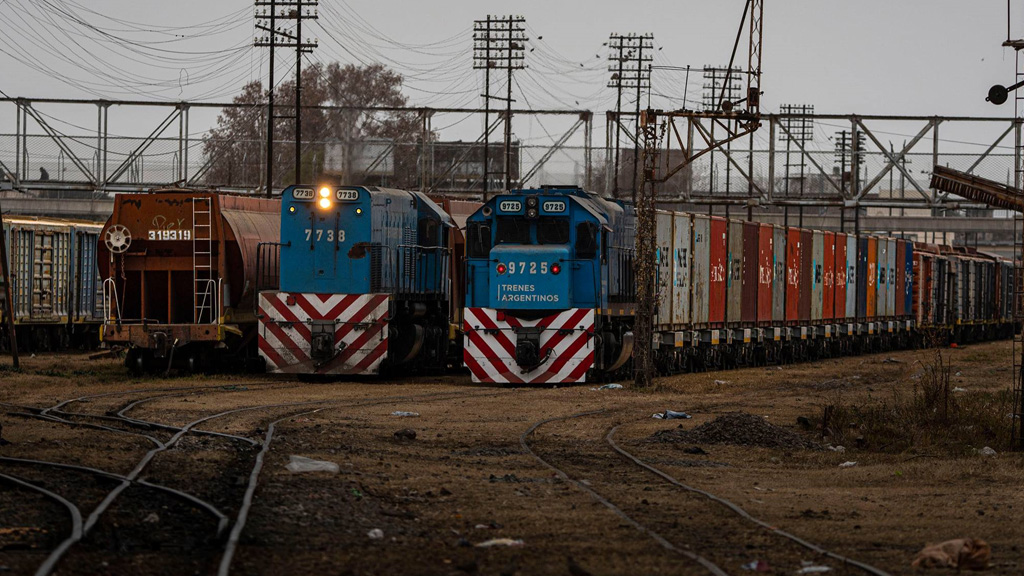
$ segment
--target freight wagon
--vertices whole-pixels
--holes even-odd
[[[1013,333],[1010,308],[1012,268],[1006,262],[966,249],[914,245],[904,239],[779,227],[695,214],[659,211],[656,215],[656,250],[655,364],[662,373],[810,359],[928,343],[998,337]],[[636,218],[631,205],[603,199],[573,187],[516,190],[492,199],[468,219],[464,362],[477,382],[579,382],[591,378],[628,376],[631,366],[635,302],[632,254]]]
[[[190,370],[224,366],[235,361],[252,362],[256,360],[256,320],[254,311],[257,288],[257,254],[260,243],[275,243],[279,240],[280,200],[191,189],[167,189],[116,195],[112,214],[103,228],[98,250],[103,292],[103,322],[100,336],[106,345],[126,348],[126,365],[133,371],[164,371],[175,365]]]
[[[12,305],[8,307],[5,301],[6,295],[0,276],[0,350],[10,349],[5,313],[12,310],[20,350],[28,351],[47,351],[75,347],[94,347],[98,342],[98,331],[102,318],[99,277],[97,263],[97,241],[102,225],[93,222],[12,216],[5,216],[2,232],[5,236],[11,281]]]

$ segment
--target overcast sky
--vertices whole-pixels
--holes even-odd
[[[407,76],[406,91],[414,105],[480,106],[481,75],[471,69],[472,20],[488,15],[519,14],[525,17],[531,39],[526,59],[530,69],[517,75],[517,104],[539,107],[608,109],[614,106],[614,92],[606,87],[608,33],[653,32],[657,65],[702,67],[727,63],[743,8],[743,0],[590,1],[518,0],[429,1],[321,0],[319,21],[305,28],[321,45],[307,61],[384,62]],[[1014,53],[999,46],[1008,33],[1005,0],[769,0],[765,2],[763,62],[763,108],[775,112],[781,103],[814,104],[818,113],[991,116],[1012,116],[1012,104],[997,108],[983,100],[990,84],[1014,82]],[[46,0],[0,0],[0,48],[5,52],[0,88],[10,96],[224,101],[230,99],[245,82],[266,76],[266,49],[253,48],[253,8],[251,0]],[[654,70],[654,106],[668,108],[681,107],[686,81],[682,72]],[[1014,33],[1024,32],[1024,0],[1014,0],[1014,18],[1022,23]],[[689,78],[689,103],[701,95],[699,73]],[[286,74],[294,58],[283,49],[279,55],[279,76]],[[737,63],[746,66],[746,30]]]

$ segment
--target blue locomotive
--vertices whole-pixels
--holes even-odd
[[[547,187],[514,191],[491,199],[467,220],[466,235],[466,306],[464,312],[464,361],[476,382],[518,383],[583,382],[591,368],[611,373],[624,365],[632,355],[635,294],[633,273],[635,214],[631,205],[606,200],[575,187]]]
[[[280,289],[259,293],[259,350],[270,372],[316,375],[376,374],[399,365],[445,369],[453,332],[450,325],[452,219],[423,193],[374,187],[324,186],[291,186],[283,191],[279,253]]]

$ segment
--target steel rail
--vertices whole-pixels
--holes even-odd
[[[184,500],[208,512],[218,520],[218,533],[219,534],[226,528],[228,517],[213,505],[191,494],[173,488],[143,480],[134,480],[133,483],[155,490],[167,493]],[[0,462],[51,467],[89,473],[113,480],[126,480],[125,476],[97,468],[42,460],[8,457],[0,457]]]
[[[527,453],[556,474],[563,482],[570,482],[589,495],[639,531],[649,536],[665,549],[686,557],[696,562],[716,576],[729,576],[722,568],[702,556],[676,546],[656,532],[637,521],[585,484],[568,476],[566,472],[537,455],[530,447],[526,439],[540,427],[548,423],[572,419],[604,413],[605,409],[600,409],[571,415],[546,419],[535,423],[520,436],[520,444]]]
[[[631,462],[655,474],[670,483],[689,492],[701,495],[728,508],[741,517],[761,527],[770,532],[788,539],[807,549],[838,561],[846,565],[858,568],[875,576],[890,576],[887,572],[845,556],[832,552],[755,517],[735,503],[704,490],[686,485],[675,478],[659,469],[644,462],[631,453],[621,448],[614,440],[614,434],[622,424],[611,427],[605,438],[612,449]]]
[[[276,425],[285,420],[334,408],[349,408],[363,406],[386,404],[404,400],[419,400],[430,401],[443,400],[450,396],[459,397],[472,397],[476,398],[485,397],[502,396],[515,393],[512,391],[476,394],[466,394],[459,391],[451,391],[414,396],[394,397],[345,406],[326,406],[303,412],[282,417],[272,422],[268,425],[262,447],[257,456],[247,484],[246,491],[224,550],[218,570],[218,576],[228,576],[231,564],[247,520],[252,505],[255,492],[266,455],[269,451]]]
[[[64,506],[68,511],[72,520],[72,536],[79,538],[82,536],[82,518],[81,513],[77,506],[61,496],[40,486],[7,474],[0,473],[0,478],[21,487],[38,492]],[[52,558],[54,563],[63,553],[66,548],[71,545],[71,541],[65,540],[53,551],[48,555],[47,559],[36,572],[37,575],[52,568],[48,566]]]

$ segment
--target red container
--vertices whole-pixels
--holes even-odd
[[[833,318],[838,320],[846,318],[847,284],[847,235],[843,233],[835,233],[835,259],[833,280],[834,286],[834,314]]]
[[[824,240],[823,253],[823,305],[822,316],[823,320],[831,320],[834,318],[835,290],[835,247],[836,233],[826,231],[823,234]]]
[[[757,277],[757,322],[761,325],[769,325],[772,320],[773,293],[772,289],[774,242],[773,234],[774,230],[773,226],[766,224],[760,224],[759,229]]]
[[[798,319],[802,325],[808,325],[811,321],[812,285],[812,281],[814,272],[813,253],[813,231],[800,229],[800,242],[801,246],[800,261],[801,279],[799,291],[798,311],[799,315]]]
[[[866,318],[871,322],[877,315],[877,284],[879,271],[878,256],[878,238],[871,235],[868,239],[867,271]]]
[[[787,232],[786,255],[786,263],[787,267],[786,278],[786,322],[794,324],[800,321],[799,307],[802,278],[801,257],[802,248],[801,230],[797,228],[789,228]]]
[[[894,314],[898,317],[903,317],[907,315],[905,297],[904,297],[906,285],[906,254],[907,242],[904,240],[896,240],[896,247],[897,252],[896,257],[895,275],[896,279],[895,286],[895,301]],[[891,291],[894,286],[890,286]]]
[[[743,227],[743,281],[742,288],[741,321],[746,325],[754,325],[757,321],[757,315],[759,288],[758,280],[759,244],[759,224],[755,222],[744,222]]]
[[[727,222],[724,218],[714,217],[711,220],[711,236],[709,244],[709,250],[710,254],[709,263],[710,276],[709,281],[709,322],[713,324],[721,324],[725,321],[727,245]]]

